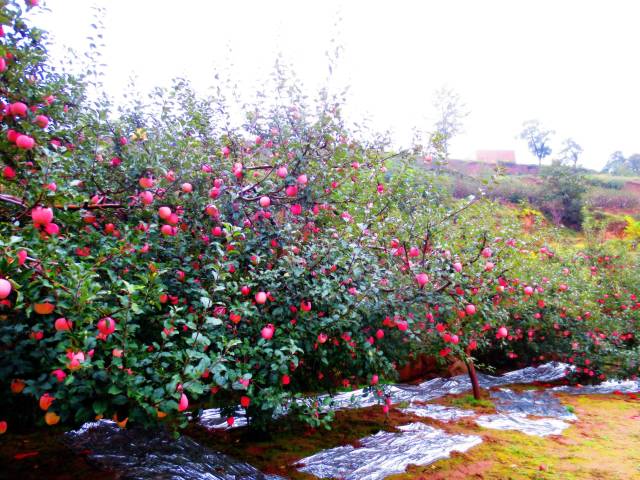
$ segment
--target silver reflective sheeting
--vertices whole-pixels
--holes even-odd
[[[436,378],[417,385],[401,384],[391,386],[386,389],[394,403],[408,402],[425,402],[451,394],[457,394],[472,390],[468,375],[460,375],[449,378]],[[488,388],[517,383],[548,382],[563,378],[571,366],[563,363],[551,362],[537,367],[529,367],[499,376],[478,374],[478,379],[482,388]],[[336,410],[371,407],[380,403],[380,398],[374,394],[360,389],[354,391],[344,392],[331,396],[325,395],[317,397],[320,402],[330,398],[330,403],[327,409]],[[199,421],[207,429],[228,428],[225,418],[221,418],[218,409],[204,411]],[[243,410],[239,408],[233,428],[246,425],[246,421]],[[277,416],[285,414],[284,408]]]
[[[558,435],[570,425],[564,421],[574,421],[578,418],[566,409],[553,394],[546,391],[534,390],[517,392],[507,389],[501,389],[489,392],[499,413],[491,415],[482,415],[476,419],[476,423],[482,427],[501,430],[516,430],[529,435],[539,436]],[[553,417],[551,418],[529,418],[529,416],[544,417]]]
[[[400,409],[402,413],[414,415],[420,417],[430,418],[442,421],[454,421],[464,417],[471,417],[477,414],[472,410],[465,410],[441,405],[431,404],[427,404],[425,405],[410,405],[409,407]]]
[[[412,423],[399,427],[400,432],[381,432],[360,440],[361,447],[343,446],[323,451],[300,461],[301,466],[298,470],[323,478],[343,478],[347,480],[378,480],[395,473],[403,473],[409,464],[426,465],[449,456],[452,451],[463,452],[482,442],[479,436],[450,435],[442,430],[428,426],[422,423]]]
[[[596,385],[579,386],[565,386],[555,387],[550,390],[570,394],[610,394],[615,392],[628,393],[640,393],[640,380],[635,381],[631,380],[617,381],[619,380],[609,380]]]
[[[561,420],[548,418],[538,419],[534,419],[528,418],[526,414],[518,413],[504,414],[500,413],[498,414],[481,416],[476,419],[476,423],[482,427],[500,430],[516,430],[529,435],[542,437],[550,435],[560,435],[562,431],[571,425]]]
[[[77,430],[65,433],[65,441],[73,449],[77,451],[89,450],[88,458],[100,467],[117,472],[120,478],[135,480],[248,480],[252,479],[265,480],[266,476],[249,464],[241,462],[226,455],[209,450],[186,436],[174,439],[166,432],[156,430],[151,432],[140,429],[120,429],[114,421],[101,420],[96,422],[87,423]]]
[[[209,429],[225,429],[243,427],[247,426],[246,412],[244,408],[238,407],[234,413],[234,422],[232,427],[229,427],[227,420],[227,416],[222,416],[220,409],[207,409],[203,411],[199,419],[199,423]]]
[[[497,411],[501,413],[517,413],[527,415],[543,417],[550,417],[570,421],[574,421],[578,419],[574,414],[568,411],[553,394],[548,391],[542,390],[530,390],[518,392],[503,388],[496,391],[491,391],[490,395],[494,402]]]

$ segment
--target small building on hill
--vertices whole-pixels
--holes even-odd
[[[515,151],[511,150],[477,150],[476,153],[476,161],[487,163],[495,164],[500,163],[516,163],[515,155]]]

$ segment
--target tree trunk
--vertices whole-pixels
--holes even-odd
[[[472,387],[474,399],[479,400],[481,396],[480,388],[477,375],[473,361],[470,359],[465,360],[466,367],[467,365],[468,372]]]

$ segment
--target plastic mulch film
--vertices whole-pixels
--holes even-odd
[[[166,432],[156,430],[150,431],[139,429],[120,429],[114,421],[101,420],[85,424],[77,430],[65,433],[65,441],[75,451],[89,450],[88,459],[104,469],[116,472],[119,478],[135,480],[248,480],[252,479],[265,480],[278,478],[266,476],[251,465],[241,462],[226,455],[209,450],[186,436],[174,439]]]
[[[550,390],[553,391],[571,394],[609,394],[618,392],[621,393],[640,393],[640,380],[625,380],[621,381],[615,380],[609,380],[596,385],[576,386],[565,386],[555,387]]]
[[[425,417],[448,422],[457,420],[464,417],[471,417],[477,414],[472,410],[464,410],[453,407],[433,404],[427,404],[425,405],[411,405],[405,408],[399,409],[402,413],[414,415],[420,417]]]
[[[409,464],[426,465],[449,456],[452,451],[463,452],[482,442],[481,437],[465,435],[451,435],[439,429],[420,423],[412,423],[398,427],[399,432],[387,432],[383,431],[360,440],[358,448],[348,445],[325,450],[302,460],[297,464],[300,471],[312,474],[321,478],[339,478],[347,480],[378,480],[392,474],[404,472]]]
[[[482,415],[476,419],[476,423],[482,427],[501,430],[516,430],[529,435],[541,436],[558,435],[570,425],[565,421],[574,421],[578,418],[566,409],[554,395],[548,391],[540,390],[531,390],[518,392],[503,388],[489,393],[499,413],[491,415]],[[551,417],[549,418],[530,418],[530,416],[541,417]]]
[[[467,375],[461,375],[449,378],[436,378],[417,385],[399,384],[388,387],[387,391],[394,403],[402,403],[425,402],[451,394],[456,394],[471,390],[470,380]],[[481,387],[486,388],[517,383],[548,382],[563,378],[567,373],[569,366],[562,363],[552,362],[535,367],[529,367],[499,376],[478,374],[478,379]],[[360,389],[352,391],[340,393],[331,397],[328,409],[337,410],[352,408],[363,408],[379,404],[379,398],[372,393]],[[229,428],[226,423],[226,418],[220,418],[218,410],[205,410],[199,421],[207,429]],[[239,409],[235,418],[234,428],[241,425],[246,425],[244,410]],[[325,395],[317,398],[321,402],[330,397]],[[283,410],[279,415],[286,414]]]
[[[502,388],[495,391],[491,391],[490,395],[494,402],[496,409],[499,413],[518,413],[541,417],[550,417],[570,421],[574,421],[578,418],[561,404],[557,397],[547,390],[529,390],[517,392],[509,389]]]
[[[246,410],[239,406],[234,413],[234,422],[233,427],[229,427],[226,416],[222,416],[220,409],[207,409],[203,411],[199,419],[199,423],[207,428],[212,430],[217,429],[222,429],[237,428],[247,426]]]
[[[552,418],[532,419],[525,414],[521,413],[500,413],[492,415],[484,415],[477,418],[476,423],[482,427],[501,430],[516,430],[529,435],[542,437],[550,435],[558,435],[571,425],[561,420]]]

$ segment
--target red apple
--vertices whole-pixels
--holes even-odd
[[[152,178],[148,177],[143,177],[139,179],[139,185],[143,188],[147,189],[152,188],[154,184],[154,180]]]
[[[63,317],[55,320],[54,325],[55,330],[58,331],[67,331],[71,329],[73,325],[73,323],[65,318]]]
[[[55,398],[48,393],[44,393],[39,399],[39,405],[41,409],[45,411],[49,409]]]
[[[44,115],[38,115],[35,119],[35,123],[40,127],[44,129],[48,126],[49,122],[49,118]]]
[[[59,234],[60,229],[58,225],[54,223],[49,223],[44,226],[44,228],[45,232],[49,235],[54,236]]]
[[[420,287],[424,287],[429,281],[429,276],[425,273],[420,273],[415,276],[415,278]]]
[[[27,105],[21,102],[16,102],[12,104],[11,104],[9,108],[10,112],[11,115],[16,116],[25,116],[27,113],[28,108]]]
[[[164,220],[166,220],[170,218],[172,214],[172,212],[170,208],[165,206],[159,208],[158,213],[159,217]]]
[[[267,196],[263,196],[259,199],[259,203],[262,208],[266,208],[270,206],[271,204],[271,199]]]
[[[144,191],[139,194],[141,200],[144,205],[149,205],[153,202],[154,198],[153,194],[149,191]]]
[[[268,324],[268,325],[262,328],[261,330],[261,334],[262,338],[266,340],[270,340],[273,337],[275,329],[273,325],[272,324]]]
[[[10,166],[5,166],[3,169],[2,174],[5,179],[10,180],[14,179],[16,175],[16,173],[14,169]]]
[[[101,334],[107,336],[111,334],[115,331],[116,325],[114,320],[110,317],[105,317],[98,321],[97,327]]]
[[[170,225],[164,224],[166,225],[162,225],[161,229],[161,233],[167,236],[175,236],[177,233],[177,228]]]
[[[19,135],[16,139],[16,146],[19,148],[23,149],[28,150],[32,149],[35,145],[35,140],[29,136],[27,135]]]
[[[57,381],[60,382],[64,381],[67,375],[64,371],[60,369],[57,369],[52,372],[53,377],[54,376],[55,376]]]
[[[290,185],[286,187],[285,191],[286,195],[290,197],[294,197],[297,196],[298,190],[297,186],[293,185]]]
[[[7,298],[10,294],[12,290],[12,286],[10,282],[5,279],[0,279],[0,299],[3,299]]]
[[[178,411],[180,412],[184,411],[188,408],[189,404],[189,402],[188,398],[186,394],[182,393],[180,399],[178,407]]]
[[[44,208],[39,206],[34,208],[31,212],[31,216],[33,221],[35,225],[46,225],[52,222],[54,216],[52,208]]]

